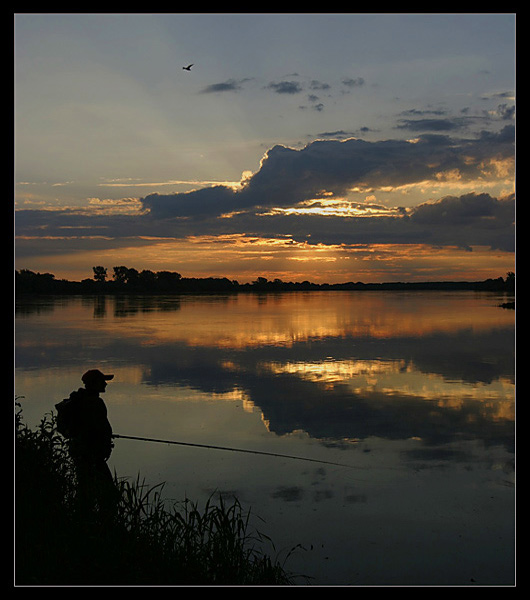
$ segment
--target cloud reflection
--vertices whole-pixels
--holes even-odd
[[[58,364],[79,364],[79,340],[90,339],[81,349],[86,360],[115,362],[139,366],[142,386],[195,390],[213,400],[236,401],[247,411],[259,410],[268,431],[280,436],[302,431],[325,444],[338,444],[369,438],[394,440],[421,439],[425,445],[446,444],[462,439],[512,447],[514,414],[513,313],[499,309],[491,300],[481,301],[471,295],[365,293],[353,294],[294,294],[267,296],[120,298],[68,300],[65,305],[51,304],[45,307],[47,319],[36,319],[18,332],[17,363],[20,369],[43,369]],[[98,334],[96,339],[93,332],[96,321]]]

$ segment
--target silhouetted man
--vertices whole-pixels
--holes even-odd
[[[112,437],[112,428],[107,417],[107,408],[99,394],[105,392],[107,381],[112,379],[114,375],[105,375],[95,368],[86,372],[82,377],[84,387],[72,392],[69,398],[58,405],[58,419],[64,419],[67,424],[57,428],[70,440],[69,450],[75,466],[78,484],[78,492],[81,505],[85,508],[98,508],[101,514],[107,514],[115,508],[117,493],[113,477],[107,464],[113,448]]]

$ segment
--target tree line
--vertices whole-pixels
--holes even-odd
[[[508,272],[506,277],[490,278],[483,281],[461,282],[442,281],[438,282],[399,282],[377,283],[349,282],[333,284],[325,283],[314,283],[306,280],[301,282],[286,282],[278,278],[271,280],[260,276],[250,283],[243,283],[223,277],[187,278],[177,272],[164,270],[159,271],[141,270],[124,266],[114,266],[110,277],[106,266],[92,266],[93,276],[79,282],[56,278],[52,273],[38,273],[25,269],[15,270],[15,294],[33,293],[76,294],[119,293],[233,293],[249,291],[256,292],[308,291],[319,290],[462,290],[515,292],[515,273]]]

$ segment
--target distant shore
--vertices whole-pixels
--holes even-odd
[[[56,279],[54,275],[49,273],[37,273],[27,270],[15,271],[15,292],[17,296],[23,294],[61,294],[65,295],[102,294],[152,294],[221,293],[315,291],[339,290],[366,291],[376,290],[385,291],[424,291],[428,290],[449,291],[487,291],[515,293],[515,275],[509,272],[505,278],[501,277],[479,281],[392,282],[380,283],[347,282],[343,283],[286,282],[278,279],[269,280],[261,276],[251,283],[242,283],[226,278],[186,278],[175,272],[163,271],[156,272],[146,271],[139,272],[134,269],[125,269],[122,273],[115,268],[114,279],[108,280],[104,277],[74,281],[63,279]]]

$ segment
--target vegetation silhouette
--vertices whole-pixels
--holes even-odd
[[[287,553],[282,561],[272,558],[260,549],[261,544],[272,542],[266,536],[250,528],[250,513],[245,513],[236,497],[230,505],[222,496],[216,499],[212,495],[201,512],[196,504],[187,499],[179,503],[166,501],[162,496],[163,483],[149,488],[138,478],[132,482],[114,477],[120,496],[114,520],[110,523],[78,502],[77,485],[74,466],[69,454],[66,439],[57,432],[55,413],[47,413],[34,431],[23,422],[20,402],[16,401],[15,438],[16,463],[15,468],[16,509],[15,514],[15,585],[291,585],[295,577],[285,570],[285,564],[296,546]]]
[[[380,290],[397,291],[452,290],[491,291],[513,293],[515,289],[515,273],[509,271],[505,277],[491,278],[481,281],[395,282],[379,283],[348,282],[332,284],[328,283],[316,283],[305,280],[301,282],[286,282],[279,279],[270,280],[261,276],[251,283],[243,283],[223,277],[187,278],[176,272],[164,270],[160,271],[142,270],[120,266],[113,267],[112,278],[108,277],[107,267],[93,266],[93,277],[77,281],[58,279],[51,273],[38,273],[25,269],[15,270],[15,294],[151,294],[222,293],[312,291],[341,290]]]

